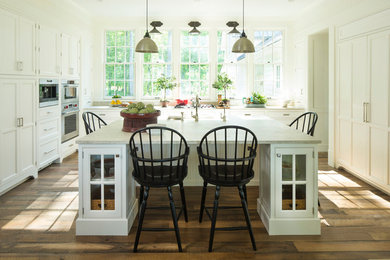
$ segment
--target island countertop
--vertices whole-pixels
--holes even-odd
[[[233,117],[224,122],[220,119],[201,119],[197,122],[192,119],[187,119],[183,121],[177,120],[168,120],[163,117],[159,117],[158,123],[174,129],[180,132],[186,139],[189,144],[198,144],[199,142],[206,132],[216,127],[226,125],[238,125],[246,127],[253,131],[257,137],[259,144],[270,144],[274,143],[295,144],[317,144],[321,142],[318,138],[313,137],[303,133],[275,120],[265,117],[254,119],[245,119],[237,117]],[[118,120],[107,126],[77,140],[77,144],[127,144],[132,133],[124,132],[122,130],[123,120]]]

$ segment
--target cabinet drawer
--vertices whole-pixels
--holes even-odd
[[[42,120],[58,117],[58,118],[60,117],[60,113],[59,106],[51,106],[53,107],[40,108],[39,111],[39,119]]]
[[[39,146],[39,159],[40,165],[44,164],[50,161],[57,159],[59,156],[59,139],[57,138],[54,139]]]
[[[39,137],[41,140],[51,136],[56,136],[56,134],[59,138],[58,119],[52,118],[54,119],[47,120],[39,123]]]

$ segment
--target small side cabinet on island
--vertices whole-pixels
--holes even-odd
[[[79,168],[84,173],[80,175],[79,186],[80,195],[79,216],[76,223],[76,235],[127,235],[130,229],[137,212],[137,203],[135,203],[135,183],[129,174],[121,174],[128,171],[128,163],[126,155],[128,151],[125,145],[105,145],[97,146],[79,145]]]

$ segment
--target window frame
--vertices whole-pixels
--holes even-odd
[[[119,65],[124,64],[124,77],[123,82],[125,82],[125,65],[133,65],[133,74],[134,76],[132,81],[133,83],[133,96],[127,96],[123,95],[121,99],[127,99],[132,100],[136,99],[137,94],[136,79],[136,53],[135,51],[136,43],[135,39],[137,35],[137,30],[133,28],[104,28],[102,37],[103,55],[103,60],[102,64],[103,68],[102,79],[102,94],[103,100],[111,100],[112,96],[106,95],[106,80],[107,82],[106,75],[106,65],[109,64],[115,65]],[[133,33],[133,46],[117,46],[115,42],[115,46],[107,46],[106,35],[108,31],[129,31]],[[116,60],[116,47],[125,47],[123,48],[129,47],[133,49],[133,61],[129,62],[117,63]],[[107,47],[115,47],[115,62],[111,63],[107,63]],[[114,76],[115,74],[115,68],[114,70]],[[115,82],[115,75],[114,80]]]
[[[274,81],[273,91],[274,95],[266,97],[273,99],[278,99],[282,98],[282,95],[284,87],[285,70],[284,70],[286,54],[286,29],[284,28],[258,28],[256,29],[251,30],[252,38],[253,36],[253,41],[255,41],[255,33],[260,31],[262,32],[266,31],[270,31],[274,32],[276,31],[280,31],[282,35],[282,47],[281,45],[282,53],[282,58],[280,63],[276,63],[272,62],[273,65],[273,70],[276,70],[275,65],[280,66],[281,73],[280,74],[280,80],[278,81],[280,85],[279,95],[275,95],[276,79],[275,81],[276,75],[273,75],[273,83]],[[253,55],[252,66],[253,71],[253,75],[252,84],[253,82],[252,92],[256,91],[255,86],[256,88],[256,82],[260,80],[256,80],[256,65],[264,65],[267,63],[256,63],[255,58]],[[272,60],[273,62],[274,57],[274,53],[272,48]],[[266,93],[260,93],[263,95]],[[264,70],[263,73],[264,75]]]
[[[191,83],[192,81],[205,82],[206,85],[208,85],[207,95],[200,97],[204,100],[211,100],[211,88],[212,90],[211,81],[211,65],[212,67],[211,60],[212,60],[211,51],[212,44],[211,43],[210,36],[214,31],[207,28],[204,28],[199,31],[203,32],[207,32],[208,42],[206,47],[189,45],[187,46],[182,45],[182,32],[189,32],[190,29],[181,27],[177,29],[178,37],[178,42],[179,46],[178,55],[178,93],[177,98],[186,99],[192,98],[193,97],[186,97],[182,96],[182,92],[181,88],[183,82],[187,82]],[[198,65],[200,70],[201,65],[208,65],[208,76],[206,80],[201,80],[199,76],[199,80],[191,80],[189,75],[189,80],[182,80],[181,73],[182,65]],[[191,63],[191,54],[190,49],[194,47],[198,49],[203,49],[201,48],[207,49],[208,63],[200,63],[200,54],[198,58],[199,63]],[[182,62],[181,50],[184,48],[189,48],[189,62]]]
[[[161,97],[161,92],[159,95],[153,96],[148,96],[144,95],[144,65],[152,65],[150,66],[157,65],[161,65],[171,66],[171,77],[175,76],[174,75],[174,55],[173,51],[174,39],[174,32],[171,28],[166,30],[160,30],[160,32],[172,33],[171,34],[171,45],[166,48],[171,48],[171,60],[169,63],[165,62],[161,63],[152,63],[154,62],[149,63],[145,63],[144,58],[144,53],[141,54],[141,80],[140,78],[141,84],[141,89],[139,90],[141,94],[141,100],[148,100],[150,101],[155,100],[159,100]],[[173,95],[169,96],[167,94],[167,98],[173,97]],[[173,89],[172,93],[172,95],[174,91]]]

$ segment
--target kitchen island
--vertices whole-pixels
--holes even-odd
[[[184,186],[202,186],[203,182],[197,171],[198,160],[196,152],[196,147],[205,133],[215,127],[223,125],[239,125],[249,128],[256,134],[259,144],[257,157],[254,165],[255,177],[248,185],[259,185],[259,197],[257,201],[257,210],[267,230],[270,235],[320,235],[320,221],[317,214],[318,186],[317,179],[317,165],[318,157],[317,146],[320,141],[267,117],[253,119],[237,116],[228,118],[227,123],[210,115],[196,122],[192,119],[178,120],[169,120],[161,115],[158,122],[179,131],[186,139],[190,147],[190,153],[188,163],[188,176],[184,181]],[[132,168],[129,158],[129,148],[128,144],[131,134],[121,131],[123,121],[119,120],[93,133],[78,140],[79,148],[79,216],[76,222],[76,235],[128,235],[138,210],[138,202],[136,198],[136,186],[134,180],[131,176]]]

